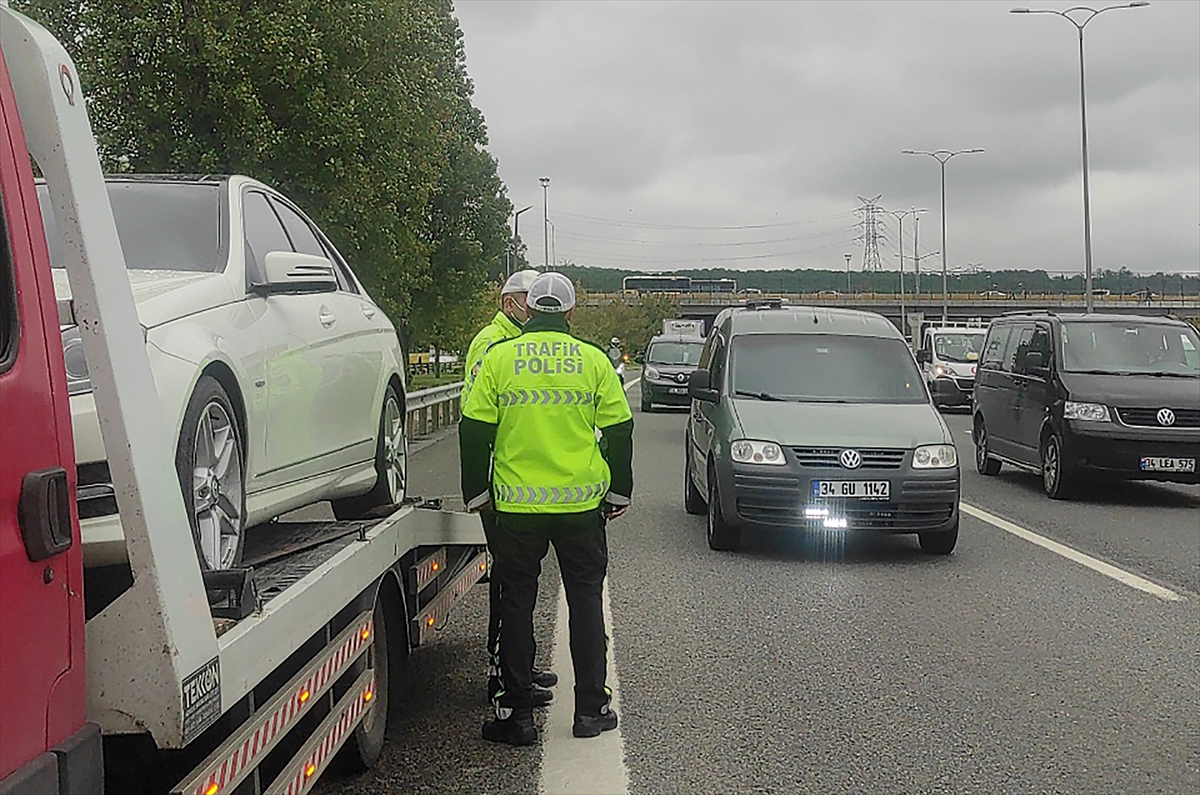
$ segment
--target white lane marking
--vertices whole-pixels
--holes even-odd
[[[624,386],[624,390],[627,392],[635,385],[641,381],[641,377],[638,377]]]
[[[620,726],[595,738],[578,739],[572,736],[574,708],[574,677],[569,642],[569,611],[564,590],[560,584],[553,654],[553,670],[560,676],[543,734],[542,772],[539,792],[543,795],[591,795],[595,793],[610,793],[614,795],[627,795],[629,788],[628,773],[624,763],[623,742]],[[612,705],[620,718],[620,693],[611,638],[609,638],[607,684],[613,693]],[[612,627],[611,609],[606,578],[603,601],[605,627]]]
[[[962,511],[995,527],[1093,570],[1125,585],[1147,593],[1166,601],[1182,601],[1184,597],[1174,591],[1041,535],[965,502],[959,502]]]

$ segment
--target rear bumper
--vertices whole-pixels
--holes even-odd
[[[28,795],[33,792],[42,795],[97,795],[103,792],[103,766],[101,734],[98,725],[88,723],[57,747],[36,757],[0,781],[0,795]]]
[[[1076,467],[1109,477],[1131,480],[1155,480],[1200,485],[1200,429],[1161,430],[1152,428],[1142,429],[1117,426],[1109,423],[1104,424],[1069,422],[1065,424],[1064,444],[1067,461]],[[1143,458],[1165,458],[1190,459],[1196,462],[1196,470],[1191,472],[1163,472],[1142,470],[1141,463]]]
[[[729,523],[744,527],[785,527],[816,530],[827,529],[826,519],[844,520],[845,524],[837,529],[894,533],[938,532],[951,530],[958,524],[960,479],[958,470],[913,470],[907,466],[891,472],[806,471],[791,467],[769,467],[726,464],[717,471],[724,517]],[[811,497],[811,481],[820,479],[871,480],[889,480],[889,500],[816,500]]]

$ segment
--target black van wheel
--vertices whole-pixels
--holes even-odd
[[[939,532],[924,532],[918,534],[920,546],[923,552],[932,555],[950,555],[955,548],[959,531],[959,525],[957,521],[950,530]]]
[[[981,418],[977,418],[975,425],[974,441],[975,447],[975,461],[977,470],[981,475],[992,476],[999,474],[1002,464],[998,459],[990,457],[988,449],[988,436],[984,422]]]
[[[707,540],[711,549],[719,551],[736,551],[740,545],[740,529],[732,526],[725,520],[720,504],[719,490],[716,472],[710,466],[708,482]]]
[[[1046,495],[1053,499],[1066,499],[1070,497],[1075,484],[1074,474],[1065,462],[1062,443],[1061,439],[1057,433],[1050,433],[1043,441],[1041,451],[1042,484]]]
[[[693,515],[704,515],[706,507],[703,497],[694,483],[691,459],[690,439],[685,439],[684,496],[684,506],[687,513]]]

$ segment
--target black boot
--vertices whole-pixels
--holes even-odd
[[[602,732],[615,729],[618,724],[618,717],[616,712],[610,708],[605,708],[606,711],[598,715],[576,715],[573,727],[573,736],[577,738],[587,738],[599,736]]]
[[[518,746],[534,745],[538,739],[538,731],[534,725],[532,711],[526,710],[509,710],[509,716],[504,719],[496,718],[485,723],[483,727],[483,737],[488,741]]]
[[[558,675],[551,671],[534,668],[532,671],[532,678],[533,684],[543,688],[550,688],[556,686],[558,682]]]
[[[552,690],[534,685],[531,691],[531,698],[532,706],[536,708],[548,706],[554,700],[554,695]]]

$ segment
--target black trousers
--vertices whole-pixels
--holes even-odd
[[[499,677],[500,664],[500,631],[502,620],[501,595],[501,586],[494,553],[496,518],[495,512],[488,510],[480,513],[486,541],[493,554],[493,561],[489,579],[489,614],[487,642],[489,677]],[[536,661],[536,641],[533,654]]]
[[[494,572],[501,584],[501,614],[500,639],[501,683],[500,706],[526,710],[531,707],[531,673],[534,655],[533,616],[542,561],[552,543],[556,552],[568,603],[571,654],[575,676],[575,715],[597,715],[610,699],[605,685],[607,642],[603,616],[602,596],[607,567],[607,548],[605,522],[599,511],[569,514],[533,514],[497,513],[491,549],[495,564]]]

